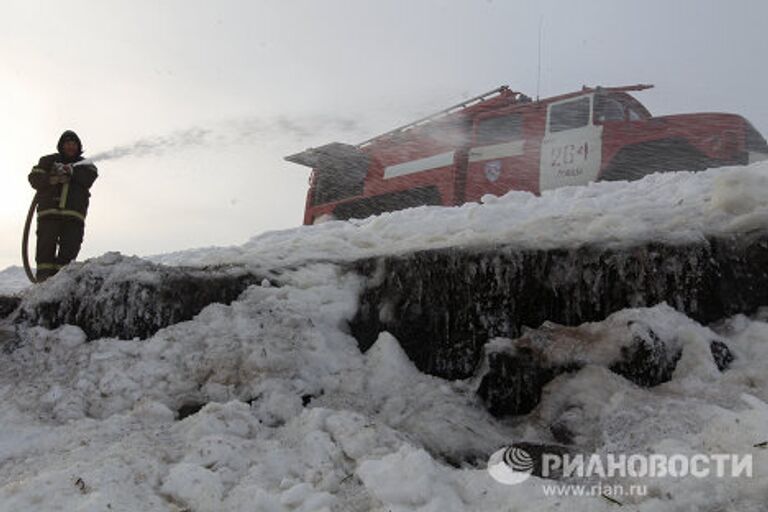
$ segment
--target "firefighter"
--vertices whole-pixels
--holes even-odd
[[[91,161],[84,159],[82,143],[76,133],[68,130],[61,135],[57,145],[57,153],[41,157],[38,164],[34,166],[28,177],[30,183],[37,192],[38,205],[37,212],[36,280],[41,282],[56,274],[58,270],[78,256],[84,235],[84,225],[88,207],[90,194],[89,190],[97,177],[97,168]]]

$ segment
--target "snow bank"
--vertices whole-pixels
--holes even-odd
[[[86,342],[85,332],[71,325],[52,330],[34,326],[20,333],[25,341],[0,356],[0,510],[75,510],[390,511],[493,511],[513,507],[542,510],[606,510],[613,506],[602,498],[552,498],[541,493],[544,481],[534,477],[516,487],[496,483],[484,469],[484,457],[514,440],[553,441],[552,425],[565,424],[597,452],[637,449],[661,451],[711,452],[725,450],[754,454],[757,479],[719,482],[716,496],[707,492],[712,483],[695,480],[650,482],[651,495],[636,499],[638,510],[671,510],[721,506],[758,510],[768,489],[765,474],[768,452],[754,446],[765,440],[764,426],[768,421],[768,323],[739,316],[721,324],[714,333],[667,307],[637,309],[585,329],[610,339],[612,330],[628,319],[664,327],[680,341],[682,356],[670,382],[644,390],[596,365],[557,378],[546,387],[543,401],[533,413],[512,423],[491,418],[475,397],[476,381],[447,381],[418,372],[392,336],[384,332],[365,355],[344,326],[354,313],[361,280],[331,264],[316,264],[285,273],[283,287],[253,285],[230,305],[212,304],[191,320],[162,329],[145,341],[104,339]],[[721,375],[706,356],[701,339],[722,338],[737,355],[731,369]]]
[[[541,196],[512,191],[502,197],[485,196],[482,204],[472,203],[453,208],[424,207],[388,213],[362,220],[338,221],[262,234],[241,246],[197,249],[152,257],[160,263],[202,266],[223,263],[239,263],[271,268],[315,260],[347,261],[367,257],[454,246],[513,244],[519,248],[566,248],[589,244],[606,246],[635,244],[649,241],[668,242],[689,242],[701,240],[706,236],[763,229],[768,225],[768,160],[745,167],[727,167],[698,172],[656,173],[634,182],[597,182],[581,187],[566,187],[544,192]]]
[[[163,327],[189,319],[213,302],[228,304],[238,296],[251,284],[262,282],[265,278],[251,274],[239,267],[219,267],[212,269],[181,268],[158,265],[136,257],[126,257],[114,252],[80,263],[72,263],[43,284],[34,287],[25,293],[15,321],[52,328],[66,324],[79,325],[91,339],[111,336],[126,339],[136,337],[144,338]]]
[[[10,266],[0,272],[0,295],[13,295],[23,291],[30,287],[30,283],[22,267],[16,266]]]
[[[625,308],[651,306],[665,302],[701,323],[711,323],[738,313],[752,314],[768,302],[768,230],[755,234],[706,239],[692,243],[663,244],[651,242],[635,246],[611,248],[589,246],[571,249],[521,250],[513,245],[494,247],[437,249],[363,260],[346,266],[368,278],[351,330],[364,349],[371,345],[383,330],[392,333],[421,371],[448,379],[462,379],[471,376],[482,357],[483,345],[495,337],[517,338],[528,328],[535,328],[548,321],[570,326],[606,319],[610,315]]]
[[[428,512],[522,510],[613,510],[616,506],[602,497],[551,497],[542,492],[546,481],[533,477],[516,486],[500,484],[486,472],[483,458],[516,439],[552,444],[566,427],[578,444],[597,453],[618,452],[751,454],[756,476],[738,479],[649,479],[649,495],[619,498],[639,511],[707,510],[764,510],[768,486],[768,402],[768,315],[736,316],[706,328],[667,307],[637,308],[583,329],[608,339],[624,337],[627,319],[656,326],[679,342],[680,358],[669,381],[646,390],[592,362],[610,361],[616,350],[606,341],[580,369],[558,376],[543,388],[541,403],[528,415],[502,422],[488,415],[476,395],[478,380],[449,381],[419,373],[392,334],[380,333],[368,353],[361,353],[347,326],[356,311],[363,280],[332,262],[422,248],[509,243],[545,248],[571,244],[701,240],[706,235],[762,229],[766,208],[765,163],[742,169],[655,175],[632,184],[610,183],[554,191],[539,198],[518,193],[452,209],[422,208],[368,219],[265,234],[240,247],[204,249],[154,258],[163,263],[198,265],[239,264],[261,268],[283,267],[280,286],[253,284],[228,305],[210,304],[191,319],[159,330],[145,340],[102,338],[88,342],[84,330],[68,324],[53,329],[23,326],[0,339],[0,510],[226,511],[323,511]],[[721,374],[714,365],[706,340],[722,339],[736,355],[729,369]],[[29,295],[31,301],[58,293],[56,280]],[[139,261],[121,260],[123,277],[144,269]],[[153,283],[152,273],[137,277],[137,283]],[[65,297],[74,285],[71,281],[60,291]]]
[[[33,326],[20,334],[26,341],[0,358],[0,398],[4,429],[0,434],[0,510],[51,509],[59,505],[68,510],[90,510],[101,507],[116,510],[167,510],[171,503],[196,510],[321,510],[339,503],[361,502],[360,510],[369,510],[373,499],[354,476],[358,461],[381,457],[413,442],[439,456],[462,461],[463,453],[484,454],[505,439],[481,407],[448,383],[419,373],[386,334],[369,356],[361,354],[354,339],[344,332],[344,323],[354,314],[360,283],[355,275],[339,275],[336,267],[324,265],[301,268],[284,276],[288,282],[284,287],[253,286],[229,306],[212,304],[192,320],[164,329],[146,341],[102,339],[87,343],[84,331],[68,325],[52,331]],[[189,404],[208,404],[181,421],[176,411]]]

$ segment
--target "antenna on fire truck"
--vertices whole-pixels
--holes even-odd
[[[538,102],[540,98],[540,88],[542,51],[542,42],[543,20],[543,16],[540,16],[539,28],[538,35],[538,53],[537,74],[536,97],[536,101]]]

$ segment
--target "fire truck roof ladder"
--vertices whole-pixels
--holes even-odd
[[[357,147],[361,148],[378,139],[406,131],[413,128],[436,119],[450,114],[475,104],[480,103],[486,100],[491,96],[503,93],[510,90],[508,85],[502,85],[502,86],[480,95],[464,101],[433,114],[379,135],[358,144]]]
[[[513,97],[518,93],[511,91],[506,84],[486,93],[469,99],[436,113],[372,138],[356,145],[335,142],[316,148],[310,148],[302,152],[284,157],[286,161],[314,168],[324,165],[328,165],[334,162],[345,162],[363,155],[361,149],[365,146],[378,139],[406,131],[415,127],[429,122],[457,111],[482,102],[495,95],[505,95]]]

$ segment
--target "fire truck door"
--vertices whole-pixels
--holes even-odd
[[[571,185],[583,185],[597,179],[600,170],[602,151],[602,126],[594,124],[592,104],[594,100],[593,93],[578,97],[564,100],[548,105],[545,135],[541,147],[539,177],[539,187],[540,191]]]
[[[500,196],[511,190],[524,190],[535,191],[538,184],[537,169],[535,175],[528,170],[533,166],[528,165],[530,147],[524,139],[524,116],[518,112],[500,114],[490,113],[481,117],[477,121],[468,155],[466,194],[466,201],[479,201],[484,194],[492,194]]]

